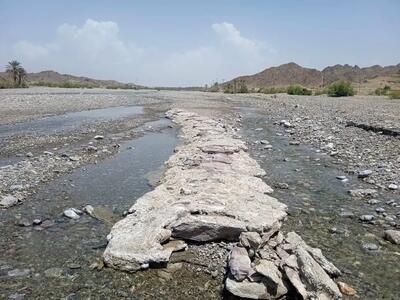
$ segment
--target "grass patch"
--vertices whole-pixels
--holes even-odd
[[[390,98],[393,99],[400,99],[400,90],[392,90],[389,95]]]
[[[390,92],[391,91],[391,87],[387,85],[386,85],[382,88],[378,88],[374,91],[375,95],[384,96],[384,95],[388,95]]]
[[[287,94],[292,95],[312,95],[312,91],[306,88],[299,85],[292,85],[287,88]]]

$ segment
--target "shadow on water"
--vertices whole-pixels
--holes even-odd
[[[51,182],[30,199],[26,200],[21,206],[0,212],[1,231],[0,237],[0,295],[26,294],[28,299],[63,299],[69,295],[69,299],[86,299],[91,296],[97,299],[126,298],[117,294],[120,289],[128,290],[134,278],[109,269],[104,269],[99,272],[88,267],[98,261],[101,268],[100,259],[106,243],[106,237],[113,222],[122,218],[122,212],[128,209],[136,199],[152,189],[145,177],[150,171],[159,170],[172,153],[178,141],[175,129],[169,128],[161,131],[146,134],[142,137],[121,144],[120,152],[104,161],[78,169]],[[61,214],[67,208],[72,207],[80,209],[87,204],[100,208],[105,221],[96,220],[84,214],[77,220],[68,219]],[[16,225],[19,217],[31,221],[38,217],[50,226],[44,230],[41,226],[20,227]],[[14,269],[24,270],[28,273],[10,277]],[[158,125],[162,127],[166,125],[166,120],[150,124],[153,128]]]
[[[70,131],[85,123],[96,121],[105,121],[119,118],[128,117],[140,114],[144,111],[142,106],[120,106],[118,107],[113,107],[76,112],[42,118],[25,122],[12,124],[0,125],[0,138],[3,138],[18,134],[34,133],[43,134],[53,134],[65,131]]]
[[[394,216],[399,213],[398,209],[385,203],[393,198],[388,194],[380,194],[378,198],[380,203],[373,205],[368,204],[367,200],[355,199],[349,196],[348,190],[358,188],[372,188],[354,176],[343,173],[335,163],[335,159],[321,153],[317,153],[316,149],[303,145],[297,146],[289,145],[290,137],[286,136],[283,128],[273,125],[274,120],[260,111],[254,110],[237,108],[243,116],[243,136],[248,139],[250,155],[255,158],[267,173],[265,181],[273,187],[275,191],[272,195],[280,201],[288,205],[289,216],[283,227],[285,231],[297,231],[311,245],[321,248],[324,254],[341,269],[344,273],[340,279],[356,287],[362,299],[400,299],[400,267],[399,248],[383,240],[382,235],[385,228],[393,228],[386,223],[384,215],[376,213],[375,208],[383,207],[387,216]],[[359,217],[364,214],[373,214],[378,221],[376,225],[359,222]],[[379,251],[366,251],[361,246],[366,243],[373,243],[379,247]],[[273,146],[272,150],[264,149],[264,145],[254,141],[266,140]],[[335,178],[339,175],[346,175],[348,182],[342,182]],[[276,187],[282,183],[288,184],[288,188],[280,189]],[[344,211],[348,217],[343,216]]]

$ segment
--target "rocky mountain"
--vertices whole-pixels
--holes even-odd
[[[64,86],[69,87],[78,86],[91,87],[114,88],[134,88],[140,87],[134,84],[123,83],[113,80],[99,80],[81,76],[75,76],[67,74],[61,74],[54,71],[49,70],[36,73],[28,73],[26,78],[26,82],[30,85],[57,86]],[[10,77],[5,73],[0,73],[0,78],[6,79]]]
[[[238,77],[224,84],[238,82],[242,82],[249,88],[285,87],[294,84],[299,84],[305,87],[314,88],[325,86],[335,81],[344,79],[355,83],[359,83],[379,77],[391,77],[400,76],[400,64],[392,66],[388,66],[384,67],[377,65],[369,67],[361,68],[357,66],[343,65],[336,65],[327,67],[321,71],[316,69],[306,68],[292,62],[281,66],[268,68],[263,71],[253,75]]]

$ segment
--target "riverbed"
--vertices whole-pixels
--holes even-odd
[[[370,147],[369,159],[375,155],[385,161],[391,176],[377,174],[375,183],[359,179],[356,173],[349,172],[348,161],[333,155],[319,147],[311,134],[299,126],[300,132],[279,125],[279,120],[290,117],[294,119],[306,111],[298,112],[306,103],[315,116],[315,122],[326,119],[327,128],[323,123],[317,125],[334,136],[334,125],[338,116],[351,118],[360,117],[366,103],[371,103],[372,99],[352,99],[344,105],[339,101],[326,103],[324,98],[270,98],[258,95],[225,95],[217,93],[181,92],[123,92],[40,89],[28,92],[0,92],[2,107],[0,167],[15,166],[25,160],[33,160],[40,156],[44,165],[50,159],[54,165],[46,177],[27,188],[22,177],[8,181],[29,191],[19,205],[0,211],[0,299],[7,299],[140,299],[195,299],[201,295],[208,299],[217,299],[228,296],[222,294],[224,277],[223,260],[214,259],[216,263],[212,270],[207,267],[213,260],[207,261],[197,244],[190,246],[189,250],[174,257],[175,265],[168,269],[154,270],[129,274],[104,267],[101,257],[107,243],[106,237],[114,223],[122,218],[135,200],[155,187],[163,171],[163,165],[179,142],[179,129],[163,118],[163,113],[172,107],[182,107],[219,119],[240,129],[238,133],[248,143],[250,155],[266,170],[265,182],[274,188],[273,196],[288,206],[289,215],[283,227],[284,231],[297,231],[312,247],[319,247],[328,258],[344,272],[340,280],[353,286],[361,299],[399,299],[400,247],[383,240],[383,230],[399,226],[399,192],[386,189],[388,182],[398,182],[396,160],[399,155],[399,138],[366,133],[361,129],[348,129],[353,135],[364,138],[364,143],[373,144],[375,139],[381,145],[379,153]],[[89,204],[96,208],[101,219],[96,219],[84,213],[76,221],[65,217],[63,211],[71,207],[80,209]],[[376,114],[376,121],[383,115],[395,123],[395,110],[400,111],[400,105],[382,99],[382,106]],[[348,195],[350,189],[378,187],[379,195],[373,199],[357,199]],[[215,258],[226,253],[230,245],[215,243]],[[359,163],[358,169],[365,168],[365,155],[359,159],[351,154],[350,159]],[[335,111],[331,118],[327,112],[320,113],[316,108],[319,104]],[[375,223],[359,221],[361,215],[375,215]],[[343,141],[344,147],[351,145],[351,135]],[[376,245],[377,250],[368,250],[365,245]],[[72,166],[60,168],[59,161]],[[8,185],[0,193],[10,193]],[[243,117],[239,123],[235,122],[239,115]],[[95,136],[104,136],[96,141]],[[338,180],[342,175],[347,180]]]

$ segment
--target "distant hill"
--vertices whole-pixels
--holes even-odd
[[[341,65],[330,66],[320,71],[316,69],[306,68],[292,62],[281,66],[268,68],[261,72],[247,76],[241,76],[222,84],[222,86],[239,82],[244,83],[249,89],[255,89],[277,87],[286,87],[293,84],[299,84],[305,87],[312,88],[318,88],[326,86],[338,80],[344,79],[362,86],[368,86],[371,82],[371,87],[381,84],[390,83],[396,86],[400,86],[400,64],[392,66],[388,66],[384,67],[377,65],[369,67],[361,68],[357,66]]]
[[[140,86],[130,83],[123,83],[113,80],[99,80],[86,77],[69,75],[70,74],[61,74],[57,72],[49,70],[36,73],[27,73],[26,81],[31,87],[36,85],[41,86],[66,87],[85,87],[114,88],[140,88]],[[4,73],[0,73],[0,80],[4,80],[9,79],[8,74]]]

